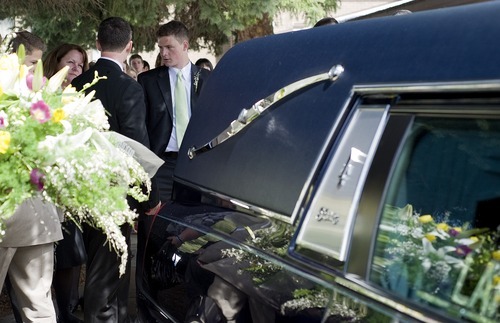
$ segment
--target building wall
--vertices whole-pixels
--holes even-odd
[[[335,12],[330,13],[329,16],[336,18],[340,22],[344,21],[343,17],[349,16],[364,12],[366,10],[372,10],[378,7],[393,3],[399,3],[403,1],[399,0],[369,0],[365,1],[357,0],[340,0],[339,9]],[[289,13],[283,13],[274,18],[274,32],[277,34],[286,32],[299,30],[312,27],[312,25],[308,24],[304,16],[294,16]],[[412,0],[406,0],[405,2],[414,1]]]
[[[12,19],[7,19],[3,20],[0,20],[0,35],[3,39],[3,37],[11,32],[11,29],[14,24],[14,20]]]

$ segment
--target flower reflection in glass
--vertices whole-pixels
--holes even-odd
[[[452,222],[450,213],[446,213],[439,217],[418,214],[410,204],[403,208],[386,206],[378,237],[372,276],[372,280],[402,296],[416,300],[423,301],[442,307],[447,307],[453,304],[468,308],[473,312],[470,317],[475,318],[475,313],[494,317],[500,303],[500,285],[495,281],[495,277],[500,277],[500,263],[495,255],[499,252],[498,243],[499,231],[488,228],[474,228],[468,223]]]

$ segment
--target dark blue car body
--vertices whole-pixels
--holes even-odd
[[[362,20],[260,38],[238,44],[223,56],[202,90],[196,112],[192,117],[181,147],[175,173],[174,202],[151,221],[141,224],[137,284],[139,310],[144,321],[203,322],[321,322],[461,321],[494,322],[500,319],[498,239],[500,183],[500,35],[500,1],[395,16]],[[195,233],[179,249],[171,247],[165,237],[186,232]],[[411,244],[412,252],[401,249]]]

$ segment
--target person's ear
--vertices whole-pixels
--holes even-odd
[[[98,51],[102,51],[102,48],[99,41],[97,39],[96,42],[96,47]]]
[[[184,40],[182,44],[183,48],[183,51],[188,51],[189,47],[189,42],[186,40]]]
[[[132,50],[133,46],[133,42],[131,39],[127,45],[125,49],[127,53],[130,53]]]

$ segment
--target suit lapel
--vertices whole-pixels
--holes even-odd
[[[170,83],[169,72],[167,67],[165,67],[160,69],[158,76],[159,76],[157,82],[163,97],[164,102],[171,117],[173,117],[172,95],[171,90]]]
[[[159,71],[157,83],[159,87],[169,114],[173,117],[172,95],[171,91],[169,74],[169,70],[166,66]],[[200,69],[195,65],[191,63],[191,110],[196,106],[196,102],[201,84],[200,73]]]

